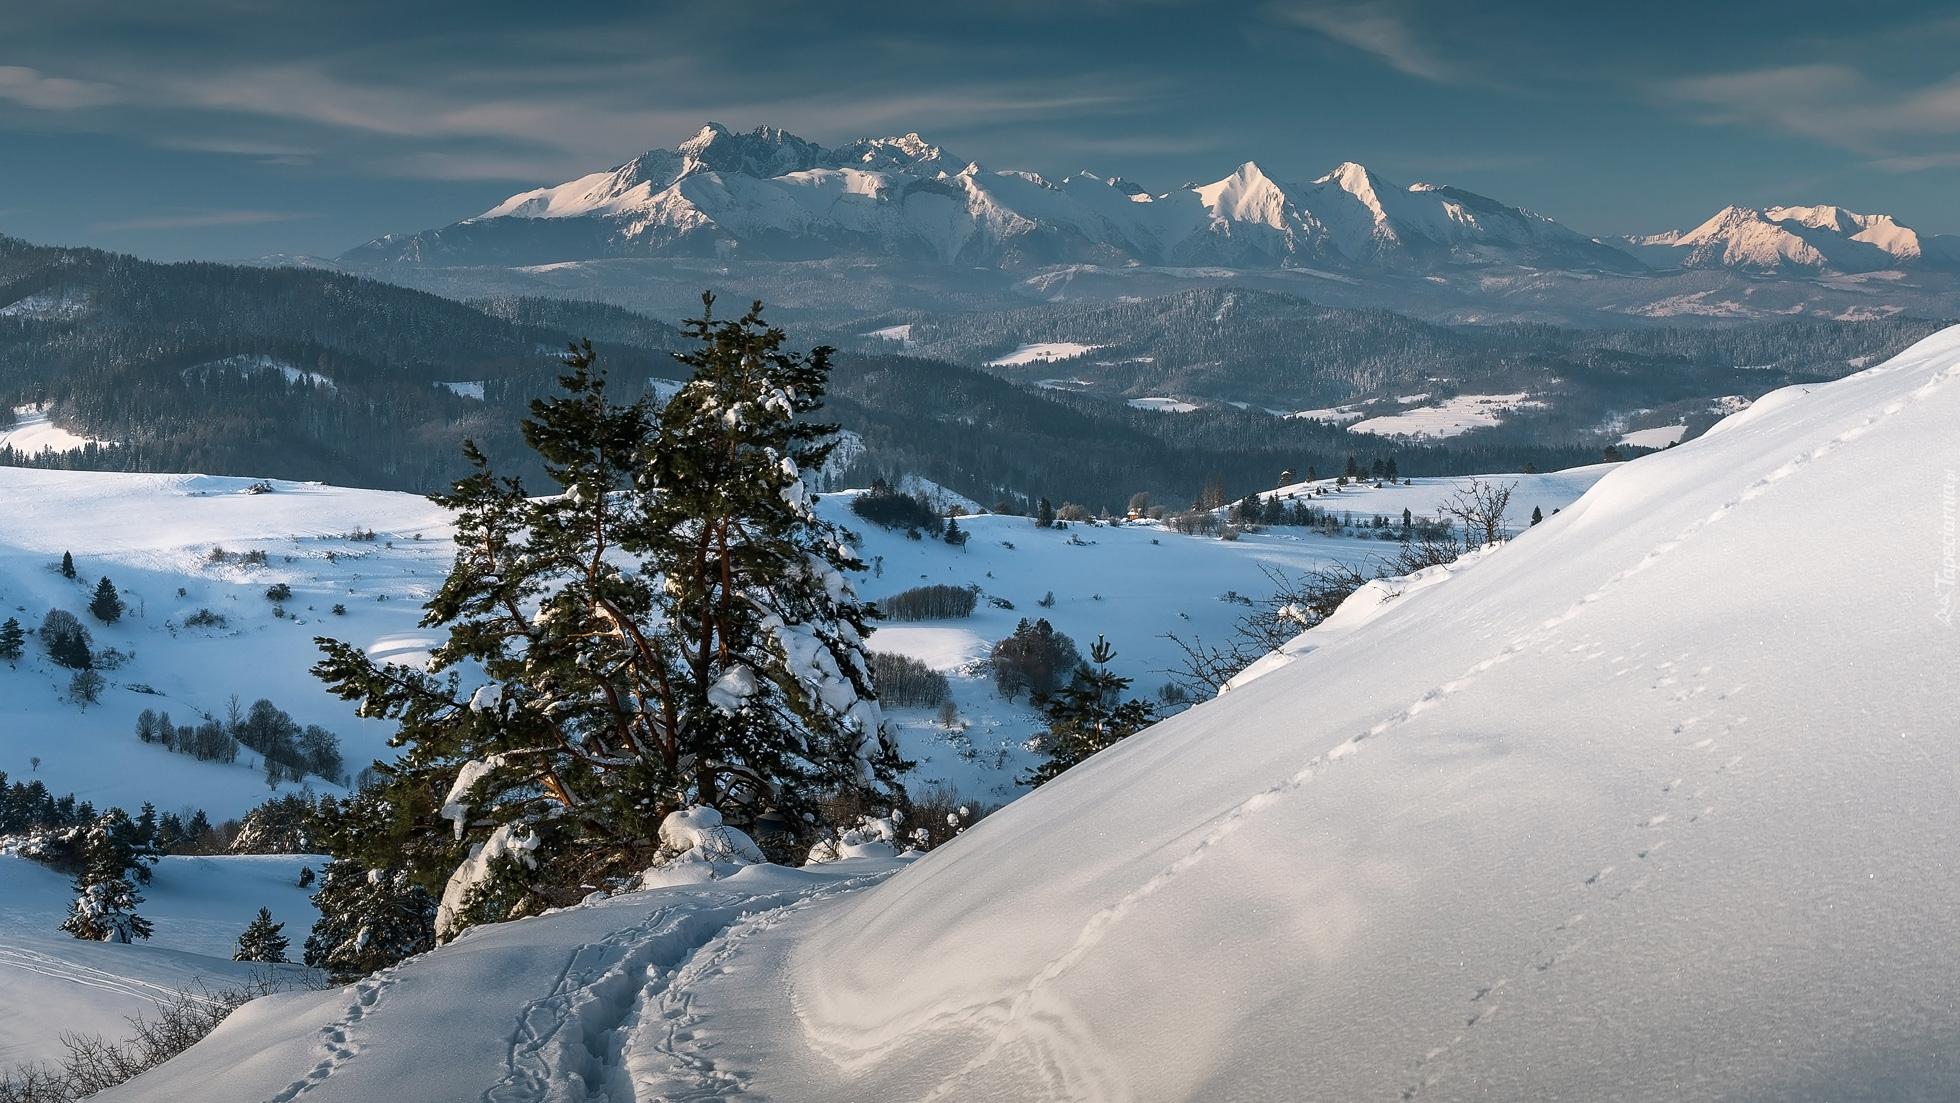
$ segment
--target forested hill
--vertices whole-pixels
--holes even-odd
[[[1743,400],[1788,383],[1833,378],[1894,353],[1938,326],[1904,317],[1859,323],[1799,320],[1721,329],[1565,330],[1539,326],[1441,327],[1376,310],[1335,309],[1283,295],[1216,287],[1129,304],[1047,304],[1005,314],[880,316],[837,330],[792,334],[798,348],[826,341],[842,345],[824,418],[861,435],[832,484],[918,473],[984,502],[1023,506],[1038,496],[1119,511],[1136,490],[1181,503],[1218,478],[1234,496],[1274,485],[1281,471],[1333,470],[1393,458],[1404,475],[1559,468],[1593,461],[1625,430],[1684,423],[1692,434]],[[0,237],[0,429],[18,407],[37,408],[56,428],[101,442],[71,452],[22,452],[0,445],[0,464],[272,477],[429,492],[462,474],[461,441],[475,438],[502,470],[548,490],[519,434],[530,399],[553,389],[566,342],[591,337],[622,401],[681,371],[669,354],[686,343],[673,325],[601,303],[542,298],[462,302],[326,270],[148,262],[91,250],[39,247]],[[1446,437],[1396,439],[1347,431],[1336,418],[1273,416],[1310,401],[1351,403],[1346,421],[1467,395],[1525,394],[1497,423]],[[985,361],[1039,342],[1074,342],[1090,354],[988,367]],[[1185,413],[1133,408],[1124,400],[1167,393],[1191,397]],[[902,347],[867,330],[905,332]]]
[[[510,300],[473,305],[331,271],[192,263],[163,265],[93,250],[41,247],[0,237],[0,421],[21,405],[42,404],[57,426],[114,445],[55,457],[2,457],[17,462],[154,471],[192,471],[322,480],[380,488],[426,490],[441,486],[460,471],[459,442],[473,436],[498,458],[523,454],[516,427],[529,398],[552,385],[566,341],[591,334],[630,396],[640,393],[650,375],[672,376],[675,369],[665,349],[679,346],[675,328],[607,305],[551,300]]]

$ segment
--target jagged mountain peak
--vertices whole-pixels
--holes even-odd
[[[1684,268],[1724,268],[1761,273],[1777,273],[1787,269],[1809,272],[1866,272],[1929,264],[1940,267],[1960,260],[1954,238],[1924,236],[1884,214],[1860,214],[1835,205],[1755,207],[1731,204],[1691,230],[1626,238],[1632,251],[1654,265]]]
[[[816,259],[833,255],[903,256],[959,264],[1014,267],[1057,263],[1365,267],[1423,270],[1440,265],[1511,263],[1589,268],[1635,266],[1631,260],[1546,220],[1471,193],[1432,184],[1402,190],[1351,160],[1309,185],[1288,183],[1248,159],[1226,178],[1154,195],[1137,184],[1084,171],[1057,184],[1025,169],[990,170],[952,156],[918,134],[858,139],[833,151],[776,127],[740,132],[711,121],[673,151],[651,150],[616,169],[514,196],[486,213],[450,228],[382,239],[349,254],[348,260],[419,264],[479,263],[536,264],[610,256],[694,256]]]

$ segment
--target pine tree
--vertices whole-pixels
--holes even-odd
[[[965,547],[971,535],[969,531],[959,527],[956,518],[948,518],[947,526],[943,535],[944,542],[955,547]]]
[[[1035,698],[1049,725],[1041,740],[1041,751],[1047,758],[1018,781],[1031,786],[1043,785],[1076,764],[1150,725],[1156,719],[1154,706],[1139,699],[1121,700],[1132,680],[1115,675],[1106,666],[1116,653],[1100,635],[1089,654],[1096,666],[1080,665],[1070,683],[1056,694]]]
[[[60,928],[81,940],[127,942],[151,937],[153,925],[135,913],[134,908],[143,901],[130,876],[147,883],[149,876],[148,864],[155,860],[153,851],[147,854],[134,842],[135,827],[120,809],[112,809],[89,826],[82,847],[83,869],[73,884],[78,895]]]
[[[64,578],[73,579],[77,577],[77,573],[71,553],[64,550],[60,570]]]
[[[304,964],[327,972],[333,983],[347,983],[434,947],[436,902],[426,891],[411,882],[405,873],[367,869],[355,861],[339,860],[328,863],[318,889],[312,898],[321,915],[303,945]]]
[[[1055,524],[1055,511],[1050,501],[1045,496],[1038,499],[1035,527],[1049,528]]]
[[[736,322],[716,321],[707,296],[702,316],[686,324],[700,349],[678,357],[693,379],[664,403],[613,404],[588,342],[565,356],[564,395],[534,402],[524,436],[563,493],[536,499],[515,479],[497,479],[473,444],[465,450],[477,470],[435,501],[456,512],[459,557],[423,621],[450,632],[426,671],[374,665],[361,649],[326,639],[316,673],[370,717],[399,718],[403,756],[329,820],[326,837],[334,855],[400,871],[444,895],[443,938],[473,922],[507,918],[577,901],[595,884],[635,874],[652,860],[662,818],[690,804],[710,806],[738,825],[772,805],[802,832],[824,813],[818,799],[841,790],[876,800],[902,768],[877,706],[861,642],[870,628],[842,570],[859,567],[845,534],[817,517],[800,476],[828,456],[832,428],[797,419],[820,405],[831,350],[784,354],[782,330],[763,326],[759,305]],[[465,693],[457,670],[483,669],[491,684]]]
[[[239,936],[233,960],[258,963],[285,963],[289,940],[281,934],[284,924],[273,922],[269,909],[261,906],[256,917]]]
[[[88,608],[89,613],[105,624],[112,624],[121,618],[125,608],[112,581],[105,575],[100,581]]]
[[[1530,520],[1530,524],[1535,526],[1544,520],[1541,507],[1534,506]]]
[[[9,616],[4,623],[0,623],[0,661],[5,661],[11,664],[22,656],[24,649],[24,632],[17,618]]]

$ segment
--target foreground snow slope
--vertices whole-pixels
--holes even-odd
[[[1960,330],[1948,330],[1882,367],[1827,386],[1776,393],[1699,440],[1622,467],[1571,508],[1450,581],[1389,605],[1372,623],[1119,747],[986,821],[946,851],[782,940],[783,974],[712,986],[695,1001],[701,1011],[778,1006],[754,1087],[788,1098],[1129,1099],[1393,1098],[1744,1099],[1952,1098],[1960,1094],[1960,815],[1956,815],[1955,637],[1934,586],[1960,458]],[[1854,502],[1859,524],[1832,523]]]
[[[119,1100],[344,1098],[926,1100],[1612,1099],[1617,1100],[1943,1100],[1960,1096],[1960,818],[1954,811],[1960,752],[1953,744],[1956,640],[1934,587],[1960,454],[1960,331],[1948,331],[1883,367],[1824,387],[1775,394],[1698,441],[1620,467],[1574,507],[1438,584],[1410,590],[1275,670],[1121,745],[864,892],[759,869],[703,889],[659,890],[482,931],[355,989],[251,1007],[180,1059],[104,1097]],[[747,907],[759,914],[706,936],[700,929]]]

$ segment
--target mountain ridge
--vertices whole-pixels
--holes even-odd
[[[1054,181],[1024,170],[992,171],[950,155],[916,134],[856,140],[833,151],[774,127],[740,134],[712,122],[673,151],[651,150],[611,170],[514,195],[491,209],[447,227],[374,239],[342,256],[343,261],[374,265],[548,263],[630,255],[795,260],[847,254],[902,257],[1015,269],[1047,264],[1315,266],[1424,272],[1445,267],[1505,263],[1623,272],[1643,268],[1630,254],[1533,213],[1463,189],[1422,183],[1401,188],[1351,160],[1305,185],[1278,181],[1250,160],[1220,181],[1153,194],[1125,180],[1083,172]]]

